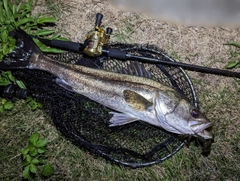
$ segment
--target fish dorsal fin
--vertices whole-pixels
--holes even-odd
[[[137,61],[130,61],[130,64],[129,64],[125,67],[118,71],[118,73],[133,75],[147,78],[152,79],[152,75],[151,75],[150,71],[147,71],[142,63],[140,63]]]
[[[140,111],[146,110],[153,105],[153,103],[149,101],[145,98],[139,94],[133,91],[129,90],[124,90],[123,92],[125,101],[133,108]]]

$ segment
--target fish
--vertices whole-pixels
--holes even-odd
[[[134,65],[119,72],[114,72],[78,65],[61,62],[55,60],[43,54],[34,42],[32,38],[24,31],[19,29],[14,32],[14,37],[17,41],[17,48],[5,57],[3,62],[0,65],[0,69],[35,69],[45,71],[50,73],[56,77],[55,83],[67,90],[84,96],[111,109],[110,113],[112,116],[109,121],[109,127],[121,126],[127,124],[137,121],[141,121],[160,128],[172,133],[183,135],[188,135],[196,137],[200,137],[207,140],[213,138],[213,134],[207,129],[213,126],[211,121],[206,118],[200,110],[196,107],[184,96],[172,88],[151,79],[151,74],[144,69],[144,66]],[[142,76],[137,75],[135,74],[142,74]],[[130,76],[128,72],[132,72]]]

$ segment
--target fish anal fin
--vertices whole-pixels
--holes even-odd
[[[110,112],[110,114],[113,114],[112,118],[108,121],[112,124],[108,125],[111,127],[124,125],[129,123],[134,122],[138,120],[138,118],[136,118],[129,114],[121,113],[114,112]]]
[[[129,90],[124,90],[123,93],[125,101],[133,108],[136,110],[145,111],[143,110],[148,110],[149,108],[149,107],[153,106],[153,103],[149,101],[145,98],[136,92]]]

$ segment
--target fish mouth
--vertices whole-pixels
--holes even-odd
[[[205,139],[213,139],[213,135],[210,131],[211,126],[212,128],[212,123],[210,122],[208,123],[197,124],[190,126],[192,130],[196,135],[204,138]]]
[[[207,140],[213,139],[213,135],[210,131],[206,130],[201,131],[203,132],[196,133],[196,135],[203,138]]]

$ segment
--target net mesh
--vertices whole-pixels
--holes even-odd
[[[109,119],[112,117],[109,114],[109,109],[81,95],[67,91],[55,83],[55,77],[47,72],[36,70],[19,70],[14,72],[14,75],[24,81],[28,89],[37,100],[41,102],[57,128],[66,138],[70,139],[73,143],[81,148],[85,148],[90,152],[101,156],[116,163],[125,165],[133,168],[142,167],[162,162],[173,155],[183,147],[184,142],[179,140],[177,135],[167,132],[163,130],[139,121],[122,126],[116,127],[109,127]],[[181,68],[155,64],[141,63],[147,71],[151,72],[152,79],[172,87],[184,95],[197,106],[197,97],[191,82],[189,78]],[[71,52],[67,52],[59,55],[47,55],[57,60],[68,63],[77,64],[106,70],[116,72],[129,65],[131,61],[122,61],[102,56],[95,58],[90,58],[83,55]],[[125,50],[129,53],[146,57],[156,58],[171,61],[175,61],[162,51],[153,46],[145,45],[112,44],[111,47]]]

